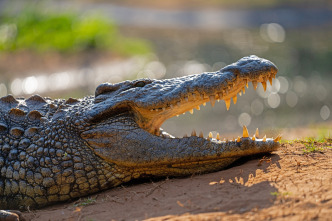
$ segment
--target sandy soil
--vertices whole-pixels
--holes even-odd
[[[24,217],[29,220],[145,220],[270,220],[331,220],[332,208],[332,138],[326,143],[312,143],[317,148],[316,152],[304,153],[306,143],[296,142],[290,143],[283,143],[281,149],[271,155],[246,158],[238,162],[228,169],[213,173],[200,175],[196,174],[191,177],[166,179],[125,185],[73,202],[53,206],[39,210],[24,213]]]

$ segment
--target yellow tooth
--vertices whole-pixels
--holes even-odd
[[[274,142],[279,142],[281,139],[281,135],[278,135],[274,140]]]
[[[243,87],[242,90],[243,94],[245,94],[245,87]]]
[[[236,94],[233,98],[233,103],[236,104],[237,100],[237,96]]]
[[[179,115],[176,115],[176,117],[179,117]]]
[[[196,136],[196,131],[194,129],[191,134],[191,136]]]
[[[203,106],[206,106],[206,102],[205,103],[204,101]]]
[[[255,135],[253,135],[252,140],[255,141],[256,139]]]
[[[213,135],[212,137],[212,132],[209,132],[208,137],[210,139],[212,139]]]
[[[264,142],[266,142],[266,136],[265,134],[262,140]]]
[[[216,138],[218,140],[220,140],[220,136],[219,133],[217,133]]]
[[[248,138],[249,136],[248,130],[244,124],[243,129],[243,136],[244,138]]]
[[[271,87],[272,85],[272,78],[273,80],[272,75],[270,78],[269,76],[269,80]]]
[[[232,100],[228,99],[226,100],[225,101],[225,102],[227,110],[229,110],[231,101]]]
[[[210,97],[209,95],[210,102],[212,107],[214,107],[216,99],[215,101],[215,95],[211,95]]]
[[[256,90],[257,88],[257,83],[258,85],[257,81],[252,81],[253,88]]]
[[[267,87],[267,86],[266,82],[261,82],[262,85],[264,89],[265,92]]]
[[[242,96],[242,92],[240,90],[239,95]]]
[[[245,78],[244,82],[247,88],[249,87],[248,82],[247,78],[246,80]]]
[[[199,110],[200,110],[200,106],[197,106],[196,109]]]
[[[203,132],[201,131],[199,135],[199,137],[203,138],[204,136],[203,137]]]
[[[224,138],[223,141],[226,142],[227,142],[226,138]]]
[[[236,141],[239,142],[241,141],[241,137],[240,139],[239,135]]]
[[[194,112],[194,110],[192,109],[189,111],[192,115]]]
[[[259,138],[259,131],[257,127],[255,134],[255,137],[258,138]]]

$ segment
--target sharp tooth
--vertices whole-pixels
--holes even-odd
[[[217,133],[216,138],[218,140],[220,140],[220,135],[221,134]]]
[[[206,106],[206,102],[205,103],[204,101],[203,106]]]
[[[196,131],[194,129],[191,134],[191,136],[196,136]]]
[[[177,104],[178,107],[182,106],[181,105],[180,101],[178,101]]]
[[[188,100],[188,97],[185,97],[185,101],[188,102],[189,98]]]
[[[209,95],[210,102],[212,107],[214,107],[216,99],[215,101],[215,95],[211,95],[210,97]]]
[[[170,103],[170,108],[173,109],[175,107],[171,104]]]
[[[278,135],[274,140],[274,142],[279,142],[281,139],[281,135]]]
[[[192,115],[194,112],[194,110],[192,109],[189,111]]]
[[[257,89],[257,83],[258,85],[257,81],[252,81],[252,84],[255,90]]]
[[[269,76],[269,80],[271,87],[272,85],[272,78],[273,80],[272,75],[270,78]]]
[[[200,110],[200,106],[197,106],[196,109],[199,110]]]
[[[244,79],[244,82],[247,88],[249,87],[248,82],[248,80],[246,79]]]
[[[179,115],[175,115],[178,117],[179,117]]]
[[[252,140],[255,141],[256,139],[255,135],[253,135]]]
[[[257,127],[255,134],[255,137],[258,138],[259,138],[259,131]]]
[[[237,96],[236,94],[233,98],[233,103],[236,104],[237,100]]]
[[[248,130],[246,126],[244,124],[243,129],[243,136],[244,138],[248,138],[249,136]]]
[[[231,101],[232,100],[228,99],[226,100],[225,101],[225,102],[227,110],[229,110]]]
[[[242,92],[240,90],[239,95],[242,96]]]
[[[265,134],[262,140],[264,142],[266,142],[266,136]]]
[[[203,138],[204,136],[202,131],[200,131],[199,137]]]
[[[262,85],[264,89],[265,92],[267,87],[267,86],[266,82],[261,82]]]
[[[239,142],[241,141],[241,137],[240,139],[239,135],[236,141]]]
[[[243,94],[245,94],[245,87],[243,87],[242,90]]]
[[[208,137],[210,139],[212,139],[213,135],[212,137],[212,132],[209,132]]]

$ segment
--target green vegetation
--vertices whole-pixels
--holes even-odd
[[[271,192],[270,194],[273,196],[283,196],[281,197],[286,196],[292,195],[291,194],[291,192]]]
[[[317,138],[311,137],[307,137],[303,139],[285,140],[280,141],[283,143],[291,144],[291,145],[295,143],[300,143],[304,145],[303,153],[305,154],[319,152],[319,153],[323,153],[327,150],[324,148],[332,148],[332,146],[330,146],[332,142],[332,139],[329,135],[328,137],[324,136],[320,136]]]
[[[23,50],[28,50],[40,52],[47,52],[51,51],[60,52],[78,52],[90,50],[102,50],[110,51],[116,54],[127,55],[148,53],[151,49],[148,43],[139,39],[131,39],[123,37],[118,31],[116,25],[111,22],[106,18],[99,14],[80,15],[73,12],[56,12],[48,11],[42,8],[29,8],[17,13],[8,13],[0,18],[0,51],[9,52]]]
[[[96,201],[96,199],[88,197],[89,198],[83,199],[82,199],[78,202],[74,204],[74,207],[81,207],[90,205],[95,203]]]

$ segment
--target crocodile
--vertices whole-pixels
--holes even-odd
[[[191,135],[178,138],[162,130],[161,126],[166,119],[188,112],[192,113],[194,108],[198,109],[209,101],[213,107],[216,101],[224,100],[228,110],[232,99],[236,104],[238,93],[245,93],[245,89],[251,81],[255,89],[260,81],[265,89],[268,81],[272,84],[277,72],[277,67],[270,61],[252,55],[243,58],[217,71],[163,80],[141,79],[113,84],[103,83],[97,87],[94,96],[88,96],[81,99],[52,99],[34,95],[29,98],[15,98],[11,95],[0,98],[0,207],[0,220],[15,215],[9,210],[22,210],[40,208],[57,202],[68,201],[114,187],[134,179],[147,177],[186,176],[196,173],[205,173],[220,170],[228,166],[236,160],[244,156],[275,151],[279,147],[280,136],[273,138],[260,137],[257,133],[250,137],[247,129],[244,125],[242,136],[232,140],[221,139],[219,134],[215,137],[210,133],[207,139],[193,131]]]

